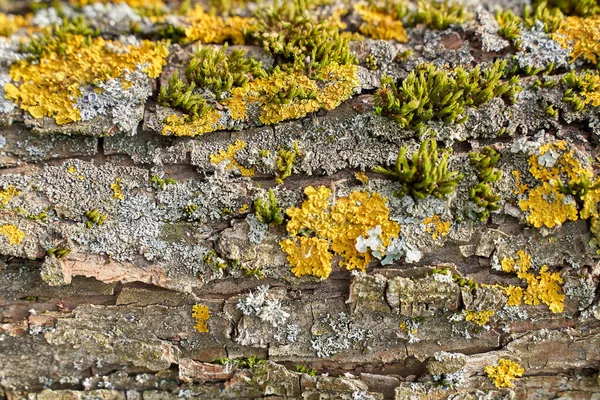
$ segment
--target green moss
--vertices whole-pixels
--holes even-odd
[[[227,45],[224,46],[218,50],[211,47],[204,47],[196,50],[192,56],[186,70],[186,75],[187,79],[198,87],[211,89],[216,95],[218,99],[222,99],[224,94],[229,91],[234,87],[242,87],[252,79],[260,77],[266,77],[266,73],[260,62],[246,56],[246,50],[236,49],[227,54]]]
[[[94,209],[86,212],[85,215],[87,219],[86,224],[86,228],[91,228],[95,225],[99,225],[97,226],[103,225],[107,217],[101,213],[100,212],[97,208]]]
[[[296,143],[295,141],[293,150],[280,149],[278,153],[278,157],[276,161],[277,175],[275,179],[276,183],[283,184],[284,179],[291,176],[294,162],[296,158],[296,156],[300,155],[300,152],[297,141]]]
[[[411,195],[416,199],[423,199],[431,195],[438,198],[444,198],[450,194],[463,176],[457,172],[447,170],[447,163],[451,150],[444,151],[441,157],[438,156],[437,143],[435,139],[428,139],[422,143],[418,151],[414,152],[411,158],[407,158],[406,154],[408,151],[408,147],[402,147],[398,154],[394,168],[390,169],[383,167],[376,167],[373,171],[384,174],[400,182],[401,188],[397,191],[396,196],[403,196],[407,194]]]
[[[257,220],[262,223],[279,225],[283,223],[283,209],[277,206],[277,199],[274,194],[273,190],[269,190],[268,195],[268,199],[265,201],[259,198],[255,200],[254,204],[256,216]]]
[[[196,85],[193,81],[190,85],[186,85],[180,77],[176,69],[172,76],[170,77],[166,86],[161,87],[158,98],[159,103],[164,106],[179,109],[186,113],[190,121],[196,120],[204,115],[212,109],[199,94],[195,93]]]
[[[534,0],[534,7],[537,7],[543,4],[544,6],[555,7],[564,13],[568,15],[590,16],[591,15],[600,13],[600,2],[597,0]]]
[[[495,167],[500,158],[501,154],[490,147],[485,147],[478,152],[473,152],[469,154],[470,163],[478,170],[478,184],[470,189],[469,194],[470,199],[483,210],[478,213],[478,217],[483,221],[487,220],[491,212],[498,211],[501,207],[498,203],[502,198],[494,193],[488,183],[500,180],[503,172]]]
[[[422,128],[424,123],[430,120],[439,120],[449,123],[463,123],[467,117],[463,115],[466,106],[478,107],[495,97],[502,97],[512,102],[515,94],[523,89],[517,85],[518,78],[514,77],[506,82],[501,81],[506,65],[506,61],[497,61],[490,67],[483,70],[478,66],[468,72],[460,66],[452,71],[437,68],[432,64],[420,64],[416,71],[412,70],[405,80],[397,84],[391,77],[383,76],[381,82],[381,86],[375,94],[375,112],[395,120],[403,127]]]
[[[305,71],[311,76],[330,63],[346,64],[355,62],[355,58],[351,53],[349,46],[350,35],[340,35],[338,26],[326,20],[319,20],[317,16],[310,12],[306,0],[295,0],[286,2],[276,2],[272,8],[259,8],[255,16],[256,22],[249,32],[249,36],[275,57],[278,64],[283,66]]]
[[[47,254],[49,255],[53,255],[57,258],[64,258],[70,254],[72,250],[69,248],[63,247],[60,247],[56,248],[51,248],[47,250]]]
[[[83,35],[85,38],[84,45],[91,46],[93,37],[99,36],[100,32],[91,28],[84,17],[69,18],[63,17],[61,25],[56,24],[46,29],[41,36],[37,37],[22,45],[21,51],[28,54],[30,60],[38,60],[51,49],[60,55],[65,53],[67,44],[74,35]]]
[[[424,24],[431,29],[444,30],[455,24],[460,24],[466,21],[470,16],[463,5],[458,2],[451,0],[419,0],[416,13],[409,15],[408,25]]]
[[[260,359],[255,356],[249,356],[251,357],[231,359],[227,357],[219,357],[213,362],[220,365],[231,365],[237,368],[245,369],[252,368],[257,365],[261,365],[266,363],[266,360]]]
[[[600,90],[598,86],[599,81],[595,79],[595,74],[589,72],[577,73],[574,71],[570,71],[561,78],[560,83],[566,88],[562,100],[572,106],[574,111],[583,111],[585,107],[585,100],[584,93],[592,93]]]
[[[295,366],[295,371],[301,373],[307,374],[314,377],[315,376],[316,376],[317,370],[304,365],[299,364]]]
[[[161,178],[157,175],[153,175],[150,180],[153,185],[156,189],[164,190],[165,189],[165,185],[174,184],[176,183],[176,180],[169,178],[163,179]]]
[[[379,68],[377,64],[377,60],[375,56],[372,54],[370,54],[366,57],[365,62],[366,64],[368,69],[372,70],[376,70]]]

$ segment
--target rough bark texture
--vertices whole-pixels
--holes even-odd
[[[539,49],[520,50],[497,34],[493,1],[466,1],[471,18],[442,31],[420,24],[408,29],[406,43],[366,38],[349,42],[358,63],[359,88],[337,108],[266,126],[256,121],[194,137],[161,136],[163,120],[171,111],[157,102],[157,92],[176,68],[184,68],[194,44],[173,44],[161,77],[147,83],[155,91],[140,107],[144,114],[133,132],[122,132],[105,114],[88,121],[57,125],[52,117],[37,119],[17,108],[2,115],[4,126],[0,128],[0,227],[15,227],[25,235],[20,239],[8,230],[0,238],[0,398],[13,399],[303,399],[600,399],[600,306],[598,302],[598,241],[590,219],[564,217],[556,226],[536,228],[530,211],[520,206],[540,183],[531,173],[531,158],[541,157],[539,147],[562,140],[568,145],[547,162],[548,169],[570,150],[582,166],[596,175],[600,111],[590,103],[581,112],[563,100],[565,89],[558,81],[571,69],[594,71],[594,66],[581,61],[569,65],[569,51],[545,79],[558,82],[552,87],[533,87],[539,76],[518,76],[523,89],[512,104],[499,96],[477,107],[466,107],[464,124],[429,121],[439,145],[453,150],[448,167],[465,175],[448,198],[395,196],[400,184],[372,171],[376,166],[392,164],[401,145],[416,151],[423,136],[375,112],[373,97],[385,72],[401,81],[422,62],[471,68],[499,58],[535,56],[546,67],[554,55]],[[380,192],[386,199],[390,217],[399,222],[403,251],[387,266],[374,258],[363,273],[339,268],[337,255],[329,278],[296,277],[279,243],[289,237],[286,226],[258,223],[253,203],[272,187],[282,210],[301,205],[308,186],[331,188],[333,202],[355,191]],[[544,277],[544,264],[560,275],[564,309],[553,313],[547,303],[507,306],[509,285],[527,288],[525,280],[501,267],[520,250],[531,256],[532,277]],[[468,195],[479,179],[468,153],[490,146],[500,153],[501,178],[491,184],[502,208],[480,221],[481,210]],[[517,362],[525,371],[510,387],[497,387],[484,371],[486,366],[496,366],[501,358]],[[298,147],[291,175],[276,185],[278,151]],[[224,164],[214,165],[210,158],[241,140],[245,145]],[[207,332],[200,332],[191,311],[196,304],[208,307]],[[4,11],[24,14],[28,8],[25,2],[9,2]],[[358,31],[359,17],[352,11],[343,18],[350,30]],[[107,39],[124,32],[97,19]],[[269,64],[274,60],[259,47],[246,46]],[[503,5],[521,13],[525,2],[503,1]],[[86,215],[95,209],[106,218],[101,224]],[[316,370],[316,375],[295,371],[298,364]],[[239,176],[242,168],[255,168],[255,176]],[[377,68],[369,69],[368,56],[375,56]],[[479,324],[468,316],[490,315]],[[3,59],[2,72],[7,74],[12,63]],[[409,48],[415,52],[407,58],[397,56]],[[144,21],[141,36],[151,37]],[[65,257],[57,256],[60,249],[71,249]],[[580,213],[583,200],[573,197]],[[549,115],[549,104],[559,112]]]

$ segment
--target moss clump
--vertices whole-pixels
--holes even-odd
[[[249,357],[232,359],[227,357],[219,357],[213,362],[220,365],[230,365],[242,369],[247,369],[252,368],[256,365],[261,365],[266,363],[266,360],[260,359],[255,356],[251,356]]]
[[[273,7],[265,9],[259,9],[255,16],[256,22],[249,31],[249,35],[267,51],[277,58],[277,63],[298,70],[302,70],[311,75],[330,63],[345,64],[355,62],[355,58],[351,53],[348,45],[351,35],[341,34],[337,25],[328,20],[318,20],[316,16],[309,12],[306,0],[295,0],[293,1],[280,3],[276,1]]]
[[[315,376],[316,376],[317,370],[304,365],[299,364],[295,366],[295,371],[300,373],[307,374],[314,377]]]
[[[398,84],[390,77],[386,76],[382,77],[381,84],[375,95],[376,113],[396,120],[402,127],[421,128],[428,120],[439,120],[449,123],[463,123],[468,118],[463,114],[466,106],[478,107],[495,97],[502,97],[510,101],[514,101],[514,95],[523,89],[517,85],[518,78],[514,77],[503,83],[502,78],[506,65],[506,61],[497,61],[491,66],[483,70],[478,66],[469,71],[459,67],[450,71],[436,67],[432,64],[421,64],[416,71],[412,71],[405,80]]]
[[[56,248],[51,248],[46,251],[49,256],[52,255],[59,259],[64,258],[69,255],[72,251],[70,248],[63,247],[60,247]]]
[[[428,139],[422,143],[418,151],[413,152],[412,157],[407,157],[408,148],[405,146],[401,148],[398,154],[394,168],[390,169],[380,166],[375,168],[373,171],[384,174],[400,182],[401,186],[395,195],[402,196],[409,194],[416,199],[423,199],[431,195],[437,198],[444,198],[452,192],[457,184],[464,176],[455,171],[448,171],[447,161],[451,151],[446,151],[439,157],[436,139]]]
[[[161,105],[173,108],[179,109],[186,113],[190,121],[198,119],[210,111],[211,107],[207,103],[204,98],[195,92],[196,84],[193,82],[187,86],[180,77],[177,69],[169,79],[168,84],[160,89],[158,100]]]
[[[479,218],[484,221],[489,217],[490,213],[498,210],[502,207],[498,203],[502,197],[493,193],[489,183],[499,181],[502,176],[502,171],[494,167],[500,159],[501,154],[490,147],[484,147],[480,152],[473,152],[469,154],[470,163],[478,170],[478,179],[479,183],[474,187],[470,189],[469,193],[470,199],[483,209],[478,214]]]
[[[258,10],[252,24],[245,25],[243,42],[261,46],[274,57],[274,69],[267,71],[263,69],[260,62],[247,58],[243,51],[235,50],[228,55],[226,50],[203,49],[196,52],[185,71],[189,86],[175,78],[172,84],[167,86],[161,98],[163,105],[179,108],[184,112],[183,116],[174,114],[164,118],[162,134],[193,136],[221,129],[237,123],[274,124],[285,120],[303,117],[309,113],[322,109],[331,110],[351,96],[360,83],[358,79],[356,61],[349,48],[350,34],[340,32],[339,16],[321,20],[307,9],[309,4],[303,0],[284,3],[276,2],[271,8]],[[202,20],[211,18],[195,9],[195,15]],[[206,24],[194,24],[195,29],[206,31]],[[202,36],[211,36],[207,30]],[[207,44],[214,40],[202,40]]]
[[[268,197],[266,201],[260,198],[256,199],[254,203],[255,211],[257,220],[262,223],[269,224],[281,225],[283,222],[283,213],[281,208],[277,206],[277,199],[274,194],[273,190],[269,190]]]
[[[266,77],[266,72],[262,67],[261,62],[247,57],[246,50],[236,49],[227,54],[227,45],[224,45],[220,50],[209,47],[200,48],[195,51],[186,69],[186,76],[189,82],[193,83],[198,87],[211,89],[216,95],[219,100],[223,98],[225,93],[229,92],[234,87],[241,87],[247,84],[251,80],[258,77]]]
[[[466,21],[470,16],[463,5],[458,2],[451,0],[419,0],[416,13],[409,17],[409,25],[424,24],[431,29],[444,30],[455,24],[460,24]]]
[[[600,2],[597,0],[534,0],[534,7],[541,5],[546,5],[550,7],[555,7],[568,15],[588,16],[600,13]]]
[[[600,106],[600,74],[588,72],[578,73],[571,71],[561,78],[560,83],[566,88],[562,100],[568,103],[573,107],[574,111],[583,111],[586,105],[590,103],[594,106]]]
[[[162,179],[157,175],[153,175],[150,180],[154,187],[158,189],[163,190],[165,189],[165,185],[175,184],[176,180],[169,178]]]
[[[104,224],[105,221],[107,217],[104,214],[100,213],[99,209],[96,208],[94,209],[86,212],[85,215],[87,219],[86,224],[86,228],[91,228],[95,225],[99,226]]]

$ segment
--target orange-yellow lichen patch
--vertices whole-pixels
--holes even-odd
[[[563,48],[573,48],[571,55],[571,61],[574,61],[580,57],[582,57],[596,65],[600,60],[600,15],[595,15],[586,17],[570,16],[565,18],[561,26],[553,35],[553,39],[557,41]]]
[[[516,170],[512,171],[512,174],[515,178],[515,185],[516,189],[512,192],[515,194],[522,194],[528,191],[529,187],[525,184],[521,183],[521,178],[520,171]]]
[[[423,223],[426,227],[425,231],[428,233],[432,233],[432,237],[435,241],[441,236],[447,236],[450,230],[450,221],[442,221],[438,214],[434,214],[434,215],[425,219]]]
[[[14,225],[10,224],[5,224],[0,227],[0,234],[6,237],[10,245],[16,245],[20,243],[25,237],[25,233],[18,228]]]
[[[287,253],[288,262],[292,265],[291,271],[298,277],[305,275],[313,275],[324,279],[328,277],[332,269],[331,262],[333,255],[330,251],[330,243],[327,239],[323,239],[316,237],[310,237],[302,236],[295,240],[291,239],[286,239],[280,243],[282,250]]]
[[[4,13],[0,13],[0,36],[8,37],[20,30],[18,29],[29,27],[33,15],[29,14],[24,16],[16,15],[8,15]]]
[[[194,327],[198,332],[205,333],[209,332],[207,322],[210,316],[210,312],[208,307],[204,305],[200,304],[195,304],[197,305],[192,306],[192,317],[195,319],[196,323]]]
[[[364,4],[357,4],[354,8],[363,21],[359,28],[361,33],[374,39],[383,40],[390,40],[394,39],[400,42],[407,42],[407,35],[401,20],[395,18],[388,12],[379,10],[373,6],[368,6]]]
[[[538,154],[530,156],[528,160],[530,173],[537,179],[541,181],[548,181],[559,178],[561,173],[566,175],[571,180],[579,180],[583,176],[590,178],[592,177],[592,172],[583,166],[579,160],[574,155],[574,150],[567,150],[567,145],[565,141],[560,140],[540,146]],[[555,154],[556,161],[550,166],[545,166],[540,163],[540,159],[547,154]]]
[[[475,311],[465,310],[465,320],[473,322],[480,326],[486,326],[489,322],[491,317],[495,314],[495,310]]]
[[[115,198],[119,200],[123,200],[124,198],[121,187],[121,180],[120,178],[116,178],[114,183],[111,184],[111,188],[113,192],[113,198]]]
[[[492,380],[497,388],[508,387],[512,387],[513,385],[512,381],[516,378],[522,376],[525,370],[517,363],[507,359],[501,358],[498,363],[498,366],[485,366],[484,371],[488,377]]]
[[[219,111],[213,108],[195,120],[191,120],[187,117],[174,114],[167,116],[164,120],[164,125],[162,129],[162,135],[187,136],[195,136],[225,128],[218,123],[222,115]]]
[[[382,252],[399,233],[400,227],[398,223],[389,219],[389,210],[384,199],[377,193],[370,194],[366,192],[355,191],[346,197],[339,198],[335,204],[330,204],[331,190],[322,186],[318,188],[308,187],[304,191],[308,199],[304,201],[301,208],[291,207],[285,211],[291,219],[287,225],[288,233],[293,237],[280,242],[281,247],[288,255],[288,260],[292,266],[292,272],[297,276],[312,274],[325,279],[330,273],[332,253],[341,257],[340,266],[350,270],[357,269],[364,270],[373,257],[369,252],[361,253],[355,247],[358,236],[367,237],[371,228],[380,228],[381,232],[377,237],[381,242]]]
[[[268,125],[277,123],[285,120],[303,117],[322,108],[329,110],[334,109],[351,96],[354,90],[359,84],[357,76],[357,66],[352,64],[338,64],[333,62],[321,69],[313,80],[300,71],[283,71],[277,68],[273,73],[266,77],[256,79],[242,87],[232,89],[230,98],[224,103],[230,111],[233,119],[244,120],[248,118],[247,111],[248,105],[257,104],[261,110],[259,118],[262,123]]]
[[[543,182],[543,184],[530,191],[527,199],[519,202],[520,208],[528,213],[526,218],[528,222],[537,228],[544,226],[551,228],[561,224],[567,220],[577,220],[578,216],[577,208],[574,200],[559,191],[557,187],[551,185],[547,182]]]
[[[247,146],[247,143],[242,140],[237,140],[236,142],[228,146],[227,150],[221,150],[216,154],[210,154],[210,160],[211,164],[217,165],[223,162],[227,162],[226,170],[235,169],[239,171],[242,176],[254,176],[255,174],[254,168],[247,168],[241,165],[235,158],[236,154]]]
[[[526,273],[531,267],[531,256],[522,250],[518,250],[516,260],[508,257],[503,258],[501,265],[503,272]]]
[[[139,64],[145,66],[143,71],[151,78],[158,77],[164,65],[168,50],[164,44],[144,40],[139,46],[123,44],[119,42],[106,41],[100,37],[92,40],[82,35],[68,35],[65,39],[52,42],[45,50],[38,61],[19,60],[11,66],[10,77],[15,83],[9,83],[4,86],[7,98],[18,103],[22,109],[28,112],[36,119],[46,116],[53,117],[59,125],[81,120],[79,111],[73,104],[81,94],[80,89],[82,85],[97,83],[107,79],[121,77],[127,72],[133,72]]]
[[[532,305],[538,305],[542,303],[547,305],[553,313],[563,312],[565,296],[560,285],[564,282],[557,272],[552,273],[548,272],[548,266],[544,264],[541,268],[538,277],[529,271],[531,264],[531,257],[525,252],[519,249],[517,260],[506,257],[501,261],[502,269],[506,272],[516,272],[518,277],[527,281],[527,288],[524,290],[518,287],[510,286],[502,289],[505,295],[509,295],[507,305],[514,306],[520,305],[522,300],[525,304]]]
[[[9,185],[6,189],[2,190],[0,190],[0,207],[3,207],[13,198],[19,195],[20,193],[13,185]]]
[[[360,171],[356,172],[355,171],[354,175],[357,180],[363,184],[367,184],[369,182],[369,178],[368,177],[364,172]]]
[[[518,306],[522,303],[523,297],[523,288],[516,286],[510,285],[507,287],[503,287],[502,290],[504,294],[508,296],[506,304],[508,306]]]
[[[203,43],[222,43],[229,41],[236,45],[242,45],[245,43],[244,36],[244,31],[248,29],[253,22],[253,18],[245,18],[236,16],[228,17],[223,17],[206,13],[202,7],[198,5],[187,13],[186,19],[190,26],[185,29],[186,38],[190,41],[199,41]]]

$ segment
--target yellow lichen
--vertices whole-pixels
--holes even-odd
[[[508,387],[512,387],[513,385],[512,381],[517,377],[521,377],[525,370],[517,362],[502,358],[498,362],[498,366],[485,366],[484,371],[488,377],[492,380],[497,388]]]
[[[298,277],[305,275],[313,275],[324,279],[328,277],[332,269],[331,262],[333,255],[330,251],[330,244],[328,240],[315,237],[310,237],[302,236],[296,239],[286,239],[280,243],[282,250],[287,253],[288,262],[292,265],[291,271]]]
[[[552,36],[563,48],[572,48],[571,57],[571,63],[580,57],[582,57],[596,65],[600,60],[600,15],[596,15],[586,17],[572,16],[566,17],[560,27]]]
[[[254,168],[247,168],[241,165],[235,158],[236,154],[247,146],[246,142],[242,140],[237,140],[236,142],[228,146],[227,150],[221,150],[216,154],[210,154],[210,162],[215,165],[217,165],[223,162],[227,162],[226,169],[228,170],[235,169],[239,171],[242,176],[254,176],[255,174]]]
[[[432,233],[432,237],[435,241],[441,236],[447,236],[450,230],[450,221],[442,221],[438,214],[434,214],[434,215],[425,219],[422,224],[426,226],[425,232]]]
[[[0,190],[0,207],[3,207],[13,198],[19,195],[20,193],[13,185],[9,185],[6,189],[2,190]]]
[[[6,237],[10,245],[16,245],[20,243],[25,237],[25,233],[18,228],[14,225],[10,224],[5,224],[0,227],[0,234]]]
[[[401,329],[406,333],[410,335],[417,335],[418,333],[418,328],[413,327],[412,329],[410,328],[409,327],[406,321],[402,321],[404,322],[400,323],[400,329]]]
[[[29,27],[33,15],[29,14],[24,16],[16,15],[8,15],[4,13],[0,13],[0,36],[8,37],[14,34],[22,28]]]
[[[123,77],[124,73],[134,71],[138,65],[145,65],[144,72],[151,78],[158,78],[169,52],[164,44],[143,40],[139,46],[123,44],[119,42],[107,41],[100,37],[91,40],[83,35],[69,35],[64,40],[51,42],[44,51],[38,61],[19,60],[11,66],[10,77],[14,83],[9,83],[4,86],[7,98],[19,104],[22,109],[30,113],[34,118],[53,117],[58,125],[81,120],[79,111],[74,105],[77,98],[81,96],[80,86],[97,83],[110,78]]]
[[[207,322],[210,316],[210,312],[208,307],[204,305],[200,304],[195,304],[197,305],[192,306],[192,317],[195,319],[196,323],[194,327],[198,332],[205,333],[209,332]]]
[[[579,160],[574,157],[574,150],[567,151],[567,143],[562,140],[542,145],[539,149],[538,154],[530,156],[528,160],[529,166],[529,170],[534,177],[539,180],[548,182],[559,178],[561,174],[565,174],[571,180],[577,180],[584,176],[591,179],[592,172],[583,166]],[[549,152],[554,153],[558,155],[553,165],[549,167],[539,164],[539,159]]]
[[[495,310],[475,311],[465,310],[465,320],[473,322],[480,326],[486,326],[489,322],[491,317],[495,314]]]
[[[110,187],[113,191],[113,198],[120,199],[118,200],[123,200],[124,198],[121,188],[120,184],[121,180],[120,178],[116,178],[114,183],[112,183]]]
[[[567,220],[577,220],[578,216],[577,208],[574,200],[569,202],[565,195],[559,191],[557,187],[551,185],[547,182],[543,182],[543,184],[530,191],[526,200],[521,200],[519,203],[521,209],[528,212],[527,221],[538,229],[544,226],[551,228],[561,224]]]
[[[361,171],[357,172],[354,173],[356,179],[363,184],[367,184],[369,180],[368,176],[363,172]]]
[[[206,13],[202,7],[198,5],[187,13],[186,19],[190,26],[185,29],[186,38],[190,41],[199,41],[203,43],[223,43],[227,41],[231,42],[236,45],[241,45],[245,44],[244,35],[244,31],[248,29],[252,23],[254,19],[235,16],[229,17],[223,17]]]
[[[523,297],[523,288],[516,286],[510,285],[507,287],[502,289],[504,294],[508,296],[506,304],[508,306],[518,306],[522,303]]]
[[[525,184],[521,183],[521,178],[520,171],[516,170],[512,171],[512,174],[515,178],[515,185],[516,189],[512,192],[515,194],[522,194],[528,191],[529,187]]]
[[[370,194],[366,192],[354,191],[347,196],[339,198],[335,204],[330,204],[331,190],[322,186],[318,188],[308,187],[304,191],[308,199],[304,201],[301,208],[291,207],[285,211],[291,219],[287,225],[288,233],[293,237],[280,242],[281,247],[288,255],[288,260],[292,266],[292,272],[297,276],[312,274],[325,279],[331,271],[331,260],[333,253],[341,258],[340,266],[349,270],[358,269],[363,271],[372,259],[370,252],[362,253],[357,250],[356,241],[359,236],[367,237],[372,228],[381,227],[381,233],[378,238],[381,242],[381,253],[389,245],[392,239],[398,236],[400,228],[398,223],[389,219],[389,210],[384,199],[377,193]]]
[[[514,306],[520,305],[522,300],[525,304],[532,305],[538,305],[542,303],[547,305],[553,313],[563,312],[565,296],[561,286],[563,280],[557,272],[549,273],[547,265],[543,265],[540,269],[538,277],[529,271],[531,267],[531,257],[525,252],[519,249],[517,260],[506,257],[501,262],[503,271],[508,272],[516,273],[520,279],[525,279],[527,283],[527,288],[523,290],[522,288],[513,286],[502,288],[504,294],[509,296],[507,305]]]
[[[164,120],[164,125],[162,129],[162,135],[189,136],[195,136],[214,131],[223,128],[219,123],[222,114],[217,110],[213,108],[204,115],[197,119],[192,121],[183,116],[181,117],[175,114],[167,116]]]
[[[352,64],[339,65],[333,62],[321,69],[315,79],[310,78],[302,72],[296,71],[284,71],[277,69],[267,77],[255,79],[244,86],[232,89],[230,98],[224,102],[231,113],[232,118],[236,120],[244,120],[248,118],[247,109],[248,105],[257,104],[261,109],[259,118],[262,123],[268,125],[277,123],[285,120],[303,117],[322,108],[332,110],[352,95],[353,91],[359,84],[357,76],[357,66]],[[289,98],[281,99],[281,94],[290,94]]]
[[[368,6],[364,4],[357,4],[354,8],[363,21],[359,28],[361,33],[374,39],[383,40],[390,40],[394,39],[400,42],[407,42],[407,35],[403,25],[402,21],[396,18],[388,12],[380,10],[373,6]]]

